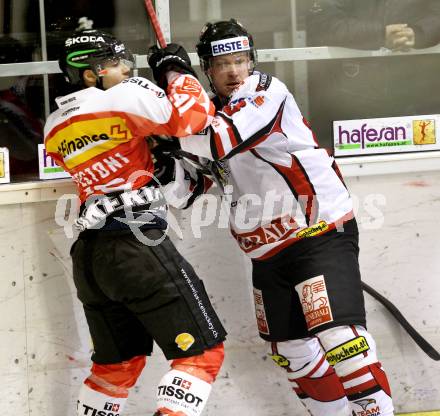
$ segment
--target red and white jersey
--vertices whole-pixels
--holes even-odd
[[[195,133],[206,127],[212,120],[214,106],[198,81],[191,75],[172,73],[168,75],[170,80],[167,93],[145,78],[137,77],[126,79],[121,83],[105,91],[92,87],[56,99],[59,108],[49,116],[45,126],[45,145],[47,153],[72,176],[77,185],[81,202],[85,201],[89,196],[139,188],[149,182],[154,169],[151,154],[145,140],[145,136],[161,134],[180,137]]]
[[[340,225],[347,219],[352,218],[352,202],[335,162],[325,149],[319,148],[312,131],[300,111],[292,95],[281,81],[264,73],[255,72],[234,92],[228,105],[217,113],[210,127],[201,134],[187,137],[180,141],[183,150],[211,160],[218,160],[227,198],[230,198],[230,223],[231,231],[242,250],[252,258],[265,259],[279,252],[282,248],[303,238],[321,234]]]

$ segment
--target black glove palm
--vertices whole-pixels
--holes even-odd
[[[169,43],[164,49],[160,49],[156,46],[150,47],[148,54],[148,62],[152,70],[154,79],[159,87],[166,89],[167,85],[166,72],[171,70],[175,70],[178,72],[190,74],[196,77],[197,76],[194,70],[191,66],[191,61],[185,49],[180,45],[173,43]]]

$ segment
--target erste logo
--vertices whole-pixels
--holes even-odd
[[[249,39],[244,36],[240,36],[242,37],[237,37],[225,39],[220,40],[211,42],[212,55],[215,56],[232,53],[250,50]]]

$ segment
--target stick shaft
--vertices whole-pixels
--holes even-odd
[[[440,353],[427,341],[423,337],[406,319],[394,304],[383,296],[370,286],[364,282],[362,282],[362,286],[363,290],[369,294],[386,308],[406,331],[408,334],[425,353],[432,359],[436,361],[440,361]]]
[[[145,5],[152,25],[157,38],[159,44],[161,48],[165,48],[167,45],[157,17],[156,13],[151,0],[145,0]]]

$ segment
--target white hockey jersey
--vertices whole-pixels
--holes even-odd
[[[234,92],[228,105],[217,113],[210,127],[197,135],[189,136],[181,140],[182,149],[202,157],[218,161],[226,195],[230,200],[230,228],[241,249],[253,259],[265,259],[277,253],[285,247],[303,238],[319,235],[337,227],[353,217],[351,199],[335,162],[325,149],[320,149],[307,122],[302,115],[292,95],[281,81],[264,73],[255,72]]]

